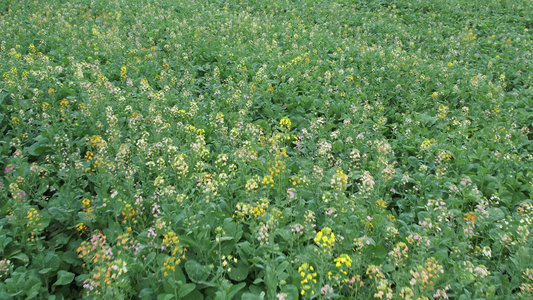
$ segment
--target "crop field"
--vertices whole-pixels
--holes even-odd
[[[269,0],[78,0],[1,0],[0,5],[0,299],[277,299],[533,299],[533,0]]]

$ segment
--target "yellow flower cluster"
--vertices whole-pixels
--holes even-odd
[[[348,176],[344,173],[342,169],[337,169],[335,174],[333,176],[331,183],[332,188],[334,188],[340,191],[343,191],[347,186],[347,180]]]
[[[447,114],[449,110],[450,109],[446,106],[442,104],[441,104],[438,109],[438,117],[442,119],[446,118]]]
[[[255,218],[266,215],[265,214],[265,213],[269,206],[269,203],[267,199],[263,198],[255,206],[251,204],[240,202],[236,205],[237,210],[236,210],[234,216],[233,214],[233,218],[238,218],[242,220],[244,220],[250,217],[255,217]]]
[[[331,253],[335,243],[335,235],[332,231],[332,229],[328,227],[324,227],[321,231],[319,231],[314,239],[315,243],[321,248],[323,253]]]
[[[264,177],[263,176],[262,185],[266,187],[270,185],[270,187],[274,187],[274,182],[273,177],[272,175],[268,175]]]
[[[280,126],[283,128],[284,127],[288,129],[289,131],[292,124],[289,118],[285,117],[280,120]]]
[[[70,104],[68,100],[64,99],[60,101],[60,111],[63,115],[65,112],[67,108],[68,110],[68,108]]]
[[[375,205],[377,209],[382,210],[380,211],[385,211],[387,209],[387,205],[386,201],[382,200],[384,199],[381,199],[377,200]]]
[[[101,148],[99,147],[103,146],[103,142],[100,136],[94,136],[89,139],[89,140],[91,144],[89,145],[92,146],[94,148]]]
[[[26,225],[27,227],[31,227],[37,224],[40,220],[40,216],[38,210],[34,208],[31,208],[27,213],[27,217],[28,221]]]
[[[99,232],[95,234],[94,233],[90,241],[84,241],[77,250],[78,256],[89,262],[93,264],[97,264],[104,263],[112,259],[112,252],[110,248],[107,244],[107,240],[106,236]]]
[[[305,295],[305,293],[311,291],[309,292],[313,295],[315,294],[314,290],[311,290],[311,288],[310,284],[312,283],[316,284],[317,283],[316,276],[317,278],[317,274],[315,271],[314,267],[309,265],[308,263],[304,263],[298,268],[298,272],[302,278],[303,279],[299,282],[302,286],[301,295]]]
[[[124,218],[122,222],[123,223],[124,223],[128,220],[130,220],[134,223],[138,222],[137,221],[135,218],[136,211],[135,210],[130,203],[126,204],[121,213]]]
[[[85,154],[84,158],[88,160],[92,160],[94,156],[94,153],[90,151],[89,151]]]
[[[165,269],[163,274],[165,277],[168,276],[168,271],[175,271],[175,266],[180,264],[179,263],[185,259],[185,253],[187,249],[180,245],[180,242],[175,232],[170,232],[164,236],[163,241],[163,247],[166,249],[170,249],[170,255],[167,259],[164,264]]]
[[[352,263],[352,259],[346,254],[341,254],[341,255],[333,261],[336,263],[336,267],[341,267],[344,265],[346,265],[348,267],[350,267]]]
[[[270,186],[271,188],[274,187],[274,178],[279,176],[284,172],[286,168],[286,164],[285,163],[282,159],[282,157],[288,157],[285,147],[284,149],[277,150],[274,161],[274,163],[272,166],[271,162],[267,162],[270,167],[268,170],[270,174],[263,177],[262,183],[264,187],[266,187]]]
[[[423,150],[425,150],[429,148],[431,146],[436,143],[436,140],[434,139],[428,140],[430,139],[427,139],[423,141],[420,148]]]
[[[413,286],[420,283],[420,289],[433,289],[434,284],[438,279],[441,273],[443,273],[443,268],[437,261],[434,257],[427,258],[424,266],[417,265],[416,271],[412,270],[410,272],[413,277],[409,283]]]
[[[298,187],[300,186],[301,182],[302,182],[300,178],[294,177],[292,177],[288,180],[292,183],[293,186]]]
[[[440,155],[439,154],[441,160],[444,161],[448,161],[452,160],[452,155],[448,153],[443,151]]]
[[[77,231],[81,234],[80,235],[87,230],[87,226],[83,223],[78,223],[76,226]]]
[[[124,79],[127,78],[127,68],[126,66],[122,66],[121,69],[120,73],[120,77]]]
[[[88,214],[94,211],[94,210],[91,206],[91,200],[86,198],[82,200],[83,210],[84,212]]]
[[[103,165],[104,163],[104,161],[94,156],[94,153],[90,151],[87,151],[87,152],[84,157],[84,158],[88,160],[89,166],[89,167],[85,169],[85,172],[96,172],[96,169]],[[91,166],[92,164],[92,168]]]
[[[370,279],[375,281],[375,284],[377,291],[373,296],[382,300],[385,295],[385,299],[392,299],[393,293],[390,282],[386,279],[384,274],[379,266],[374,265],[370,265],[367,269],[366,273]]]
[[[272,167],[268,168],[268,170],[272,176],[279,176],[279,174],[285,170],[285,162],[283,161],[276,160],[274,163],[274,165]],[[269,162],[268,164],[270,164]]]

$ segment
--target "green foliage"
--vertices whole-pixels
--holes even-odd
[[[531,1],[462,0],[408,1],[178,1],[174,0],[132,1],[2,1],[0,9],[0,299],[36,298],[141,299],[419,299],[531,299],[533,292],[532,239],[533,187],[533,92],[532,53],[533,7]]]

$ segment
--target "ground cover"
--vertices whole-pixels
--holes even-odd
[[[533,188],[533,86],[532,58],[533,2],[525,0],[345,1],[186,1],[154,0],[32,1],[2,1],[0,11],[0,298],[189,299],[531,299],[533,292],[532,238]]]

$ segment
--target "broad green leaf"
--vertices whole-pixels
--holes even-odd
[[[178,296],[179,298],[183,298],[184,297],[190,293],[196,288],[196,284],[192,283],[190,283],[182,285],[178,291]]]
[[[198,263],[197,261],[193,260],[188,260],[185,264],[185,269],[191,280],[196,281],[194,282],[205,281],[208,277],[210,273],[210,272],[209,268]]]
[[[15,255],[10,258],[15,259],[22,261],[25,264],[29,262],[29,257],[24,253],[19,253]]]
[[[150,265],[151,262],[155,259],[156,255],[156,253],[154,252],[150,252],[152,253],[149,253],[146,257],[143,262],[143,266],[145,267],[149,265]]]
[[[154,293],[153,289],[149,288],[145,288],[141,290],[139,294],[139,298],[151,297]]]
[[[408,158],[408,162],[412,167],[417,168],[420,166],[420,161],[418,160],[419,159],[413,156],[411,156]]]
[[[57,281],[52,285],[54,286],[61,285],[65,285],[70,284],[73,280],[75,276],[75,274],[67,271],[61,270],[57,273],[58,277]]]
[[[233,285],[228,289],[227,294],[227,299],[232,299],[234,296],[236,294],[243,288],[247,285],[245,284],[247,283],[243,282],[238,284]]]
[[[295,300],[299,299],[299,292],[297,287],[291,284],[290,285],[286,285],[281,288],[281,292],[286,294],[287,295],[285,299],[288,300]]]
[[[239,260],[237,263],[236,267],[232,268],[230,272],[229,271],[229,276],[232,280],[237,281],[241,281],[246,279],[248,275],[249,271],[249,267],[247,263],[243,260]]]

